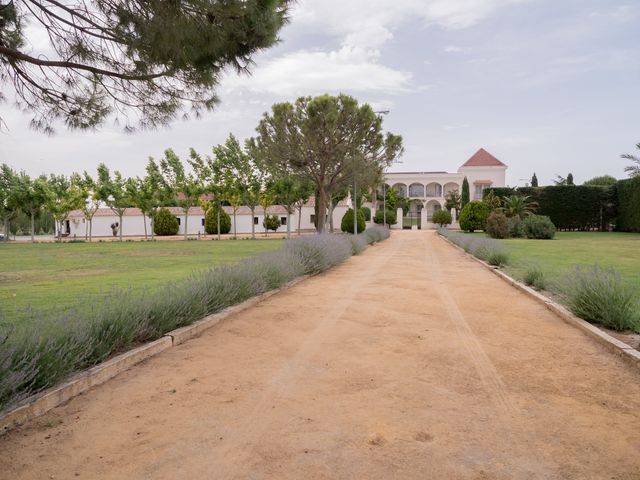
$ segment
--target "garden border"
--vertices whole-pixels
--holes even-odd
[[[579,329],[588,336],[594,339],[611,351],[617,354],[624,360],[636,368],[640,369],[640,352],[629,345],[613,337],[592,324],[576,316],[563,306],[546,296],[538,292],[532,288],[518,281],[495,266],[491,265],[476,257],[467,253],[463,248],[457,245],[445,237],[436,232],[436,235],[456,248],[460,250],[467,256],[479,263],[510,285],[523,292],[535,300],[540,303],[567,323]]]
[[[230,306],[217,313],[209,315],[187,326],[176,329],[165,334],[157,340],[129,350],[79,373],[61,385],[47,389],[24,400],[17,406],[3,414],[0,414],[0,435],[33,419],[46,413],[56,407],[89,390],[93,387],[103,384],[112,378],[134,366],[168,349],[179,345],[202,334],[206,330],[211,328],[230,316],[245,310],[282,291],[288,289],[313,275],[303,275],[278,288],[266,292],[248,299],[238,304]]]

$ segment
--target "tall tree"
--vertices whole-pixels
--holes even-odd
[[[0,219],[4,228],[4,240],[8,242],[10,233],[10,223],[15,217],[19,210],[19,202],[16,193],[17,173],[5,164],[0,165]]]
[[[314,192],[314,188],[313,183],[306,179],[301,178],[297,180],[297,187],[296,187],[298,199],[294,202],[294,206],[298,213],[297,216],[298,223],[297,224],[297,235],[300,236],[301,234],[301,229],[302,209],[309,199]]]
[[[25,172],[21,172],[16,178],[15,189],[16,200],[19,204],[21,210],[30,218],[30,225],[31,241],[35,243],[35,221],[45,204],[47,196],[47,178],[42,176],[32,180]]]
[[[574,182],[572,173],[569,173],[567,176],[566,180],[566,184],[569,185],[574,185]]]
[[[152,157],[149,157],[146,169],[146,175],[141,181],[141,187],[145,192],[148,210],[147,213],[150,219],[151,233],[151,239],[153,240],[155,235],[154,230],[155,217],[158,210],[170,196],[170,192],[163,177],[159,166]]]
[[[464,208],[464,206],[470,202],[470,196],[469,185],[467,177],[465,176],[463,180],[460,204],[460,209]]]
[[[190,111],[196,114],[213,108],[218,101],[215,92],[222,71],[233,69],[239,72],[248,72],[256,53],[276,43],[278,32],[287,21],[291,0],[186,0],[176,1],[154,0],[71,0],[63,2],[56,0],[14,0],[0,4],[0,83],[12,83],[18,105],[34,114],[31,126],[51,133],[53,121],[60,119],[71,129],[89,129],[101,125],[112,113],[126,121],[125,129],[133,129],[132,115],[136,117],[140,126],[149,127],[166,124],[180,114]],[[47,31],[49,43],[42,51],[33,51],[35,42],[29,42],[27,24],[36,25]]]
[[[164,158],[160,160],[160,167],[166,184],[175,196],[176,201],[183,211],[185,220],[184,225],[184,239],[187,240],[188,236],[188,216],[190,208],[199,205],[199,201],[203,191],[203,187],[199,179],[191,173],[187,173],[182,162],[172,149],[167,149],[164,153]]]
[[[123,229],[123,217],[127,207],[131,207],[131,201],[127,189],[127,182],[118,171],[114,171],[113,178],[108,168],[102,162],[98,167],[97,171],[98,173],[96,185],[97,197],[103,202],[117,215],[119,220],[118,227],[119,240],[122,241]]]
[[[445,208],[450,211],[455,210],[456,219],[458,217],[459,211],[461,208],[461,196],[457,189],[455,189],[448,192],[445,197]]]
[[[531,187],[538,187],[538,181],[535,171],[531,179]]]
[[[263,224],[265,231],[264,235],[268,237],[268,232],[266,219],[268,215],[268,208],[273,205],[275,198],[272,184],[268,184],[265,188],[261,193],[260,198],[260,204],[263,209],[263,214],[264,218],[263,220]]]
[[[612,186],[616,184],[618,180],[614,177],[610,175],[603,175],[601,176],[596,176],[591,179],[584,182],[583,185],[588,186]]]
[[[84,197],[84,204],[81,208],[86,223],[85,232],[85,238],[92,242],[92,225],[93,219],[100,205],[100,200],[99,200],[95,182],[91,176],[85,171],[82,176],[76,174],[74,182],[81,190]]]
[[[308,187],[308,183],[293,176],[287,176],[276,179],[272,185],[272,190],[274,194],[275,202],[283,206],[287,213],[287,238],[291,237],[291,215],[295,210],[297,205],[306,202],[311,192]]]
[[[634,164],[626,166],[624,170],[628,173],[630,177],[635,177],[640,176],[640,157],[629,154],[622,154],[621,158],[629,160]],[[636,149],[640,150],[640,143],[636,144]]]
[[[46,209],[52,214],[55,221],[58,234],[58,241],[61,241],[63,227],[64,223],[67,219],[70,212],[81,208],[85,200],[84,193],[79,185],[75,184],[71,179],[63,175],[55,175],[51,174],[47,182]]]
[[[294,103],[281,103],[273,105],[271,114],[265,113],[257,128],[258,136],[248,142],[249,148],[266,164],[279,164],[284,169],[309,178],[314,183],[318,193],[318,205],[317,228],[320,233],[325,231],[326,215],[330,193],[351,183],[354,172],[367,172],[371,169],[380,170],[394,162],[403,152],[401,136],[382,133],[382,118],[367,104],[361,105],[352,97],[342,94],[338,96],[301,97]]]

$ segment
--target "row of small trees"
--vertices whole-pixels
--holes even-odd
[[[0,179],[0,217],[8,234],[8,224],[20,210],[32,219],[31,233],[34,238],[34,219],[45,209],[53,215],[60,236],[63,224],[72,210],[81,209],[87,222],[87,237],[91,239],[93,218],[99,206],[107,206],[118,218],[120,240],[126,226],[123,221],[127,207],[136,207],[152,221],[159,208],[168,205],[179,206],[184,213],[186,239],[189,208],[200,205],[206,210],[214,203],[232,206],[235,233],[236,213],[241,206],[247,206],[253,215],[259,205],[266,212],[271,205],[280,204],[286,209],[288,218],[296,209],[300,211],[310,196],[316,195],[317,231],[326,231],[325,217],[332,218],[332,208],[348,195],[353,180],[357,175],[358,189],[354,197],[361,197],[381,183],[384,169],[399,157],[403,152],[401,137],[382,131],[382,118],[366,104],[360,106],[355,98],[345,95],[334,96],[324,95],[315,98],[301,97],[293,104],[287,102],[273,105],[271,113],[265,113],[256,130],[258,136],[248,139],[243,146],[231,133],[225,143],[213,147],[211,155],[202,155],[190,148],[188,160],[184,161],[170,148],[159,161],[149,157],[144,177],[126,178],[119,171],[111,172],[105,164],[99,164],[95,178],[86,172],[69,176],[54,175],[31,178],[26,173],[13,171],[8,165],[2,165]],[[286,229],[290,236],[290,221]],[[214,200],[202,202],[205,197]]]

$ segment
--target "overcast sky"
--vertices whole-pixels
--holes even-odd
[[[28,129],[29,116],[17,112],[8,101],[0,109],[9,131],[0,134],[0,161],[33,174],[89,170],[92,174],[100,161],[128,176],[142,175],[148,156],[160,157],[169,146],[185,158],[190,147],[207,154],[231,132],[242,139],[252,135],[261,115],[273,102],[294,100],[299,95],[345,92],[373,105],[377,109],[390,109],[384,127],[403,136],[406,154],[392,170],[454,170],[482,146],[509,166],[506,177],[509,185],[524,184],[535,170],[542,185],[551,182],[555,175],[572,172],[577,183],[603,173],[624,178],[622,153],[632,153],[640,139],[640,2],[633,0],[300,0],[278,46],[258,56],[252,77],[227,76],[219,89],[222,104],[199,120],[177,121],[168,129],[127,135],[111,123],[97,132],[68,132],[61,124],[52,138]]]

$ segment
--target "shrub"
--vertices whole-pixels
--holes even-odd
[[[452,223],[452,218],[451,213],[445,209],[441,209],[434,212],[432,218],[432,222],[438,224],[441,228]]]
[[[386,215],[387,226],[393,225],[397,223],[397,215],[395,211],[391,210],[387,210]],[[374,219],[374,223],[382,225],[384,221],[384,210],[377,210]]]
[[[195,273],[189,278],[149,291],[114,290],[101,303],[91,302],[78,307],[45,314],[36,310],[28,310],[25,321],[18,325],[0,321],[0,411],[26,397],[54,385],[74,372],[102,361],[112,354],[134,344],[155,339],[172,330],[192,323],[197,320],[254,296],[279,287],[301,275],[318,273],[340,263],[352,255],[355,245],[360,252],[367,243],[389,237],[388,228],[374,227],[357,236],[324,234],[288,240],[279,251],[264,253],[233,265],[224,265]]]
[[[277,230],[281,225],[280,219],[275,215],[268,215],[264,217],[263,223],[263,227],[268,230],[277,231]]]
[[[537,215],[531,215],[523,221],[525,236],[530,239],[553,239],[556,232],[556,227],[547,216]]]
[[[342,232],[349,233],[354,233],[354,218],[353,209],[349,208],[344,215],[341,221],[341,228]],[[364,231],[366,228],[365,218],[363,213],[361,209],[357,209],[357,230],[359,233]]]
[[[480,201],[471,201],[464,206],[460,214],[459,223],[462,230],[470,232],[477,230],[482,230],[485,228],[489,212],[489,207],[484,203]]]
[[[177,219],[168,209],[163,207],[164,208],[160,208],[154,217],[154,233],[159,236],[165,236],[176,235],[179,230],[179,224]]]
[[[494,211],[488,217],[485,230],[488,235],[493,238],[499,239],[503,239],[508,238],[509,234],[509,221],[504,213]]]
[[[618,273],[612,269],[604,269],[595,265],[590,267],[576,267],[572,275],[566,277],[563,286],[563,292],[566,296],[568,305],[574,314],[590,322],[599,323],[605,327],[617,330],[640,330],[640,322],[638,316],[638,302],[633,289],[624,287]]]
[[[539,267],[535,266],[530,266],[526,269],[523,280],[526,284],[533,287],[538,290],[544,290],[546,287],[546,282],[545,278],[544,273]]]
[[[507,218],[508,222],[509,237],[516,238],[521,238],[525,236],[524,225],[522,219],[518,216],[515,217]]]
[[[464,249],[468,253],[495,266],[501,266],[509,262],[509,252],[501,243],[493,239],[468,235],[458,232],[454,232],[444,228],[439,228],[438,233]]]
[[[617,230],[632,232],[640,232],[640,177],[633,178],[619,181],[616,186],[616,197],[618,212],[616,226]]]
[[[371,221],[371,209],[368,207],[361,207],[361,211],[363,212],[365,219],[367,222]]]
[[[231,217],[220,207],[215,203],[206,211],[205,218],[205,232],[208,234],[218,234],[218,211],[220,211],[220,233],[225,234],[229,233],[231,229]]]

